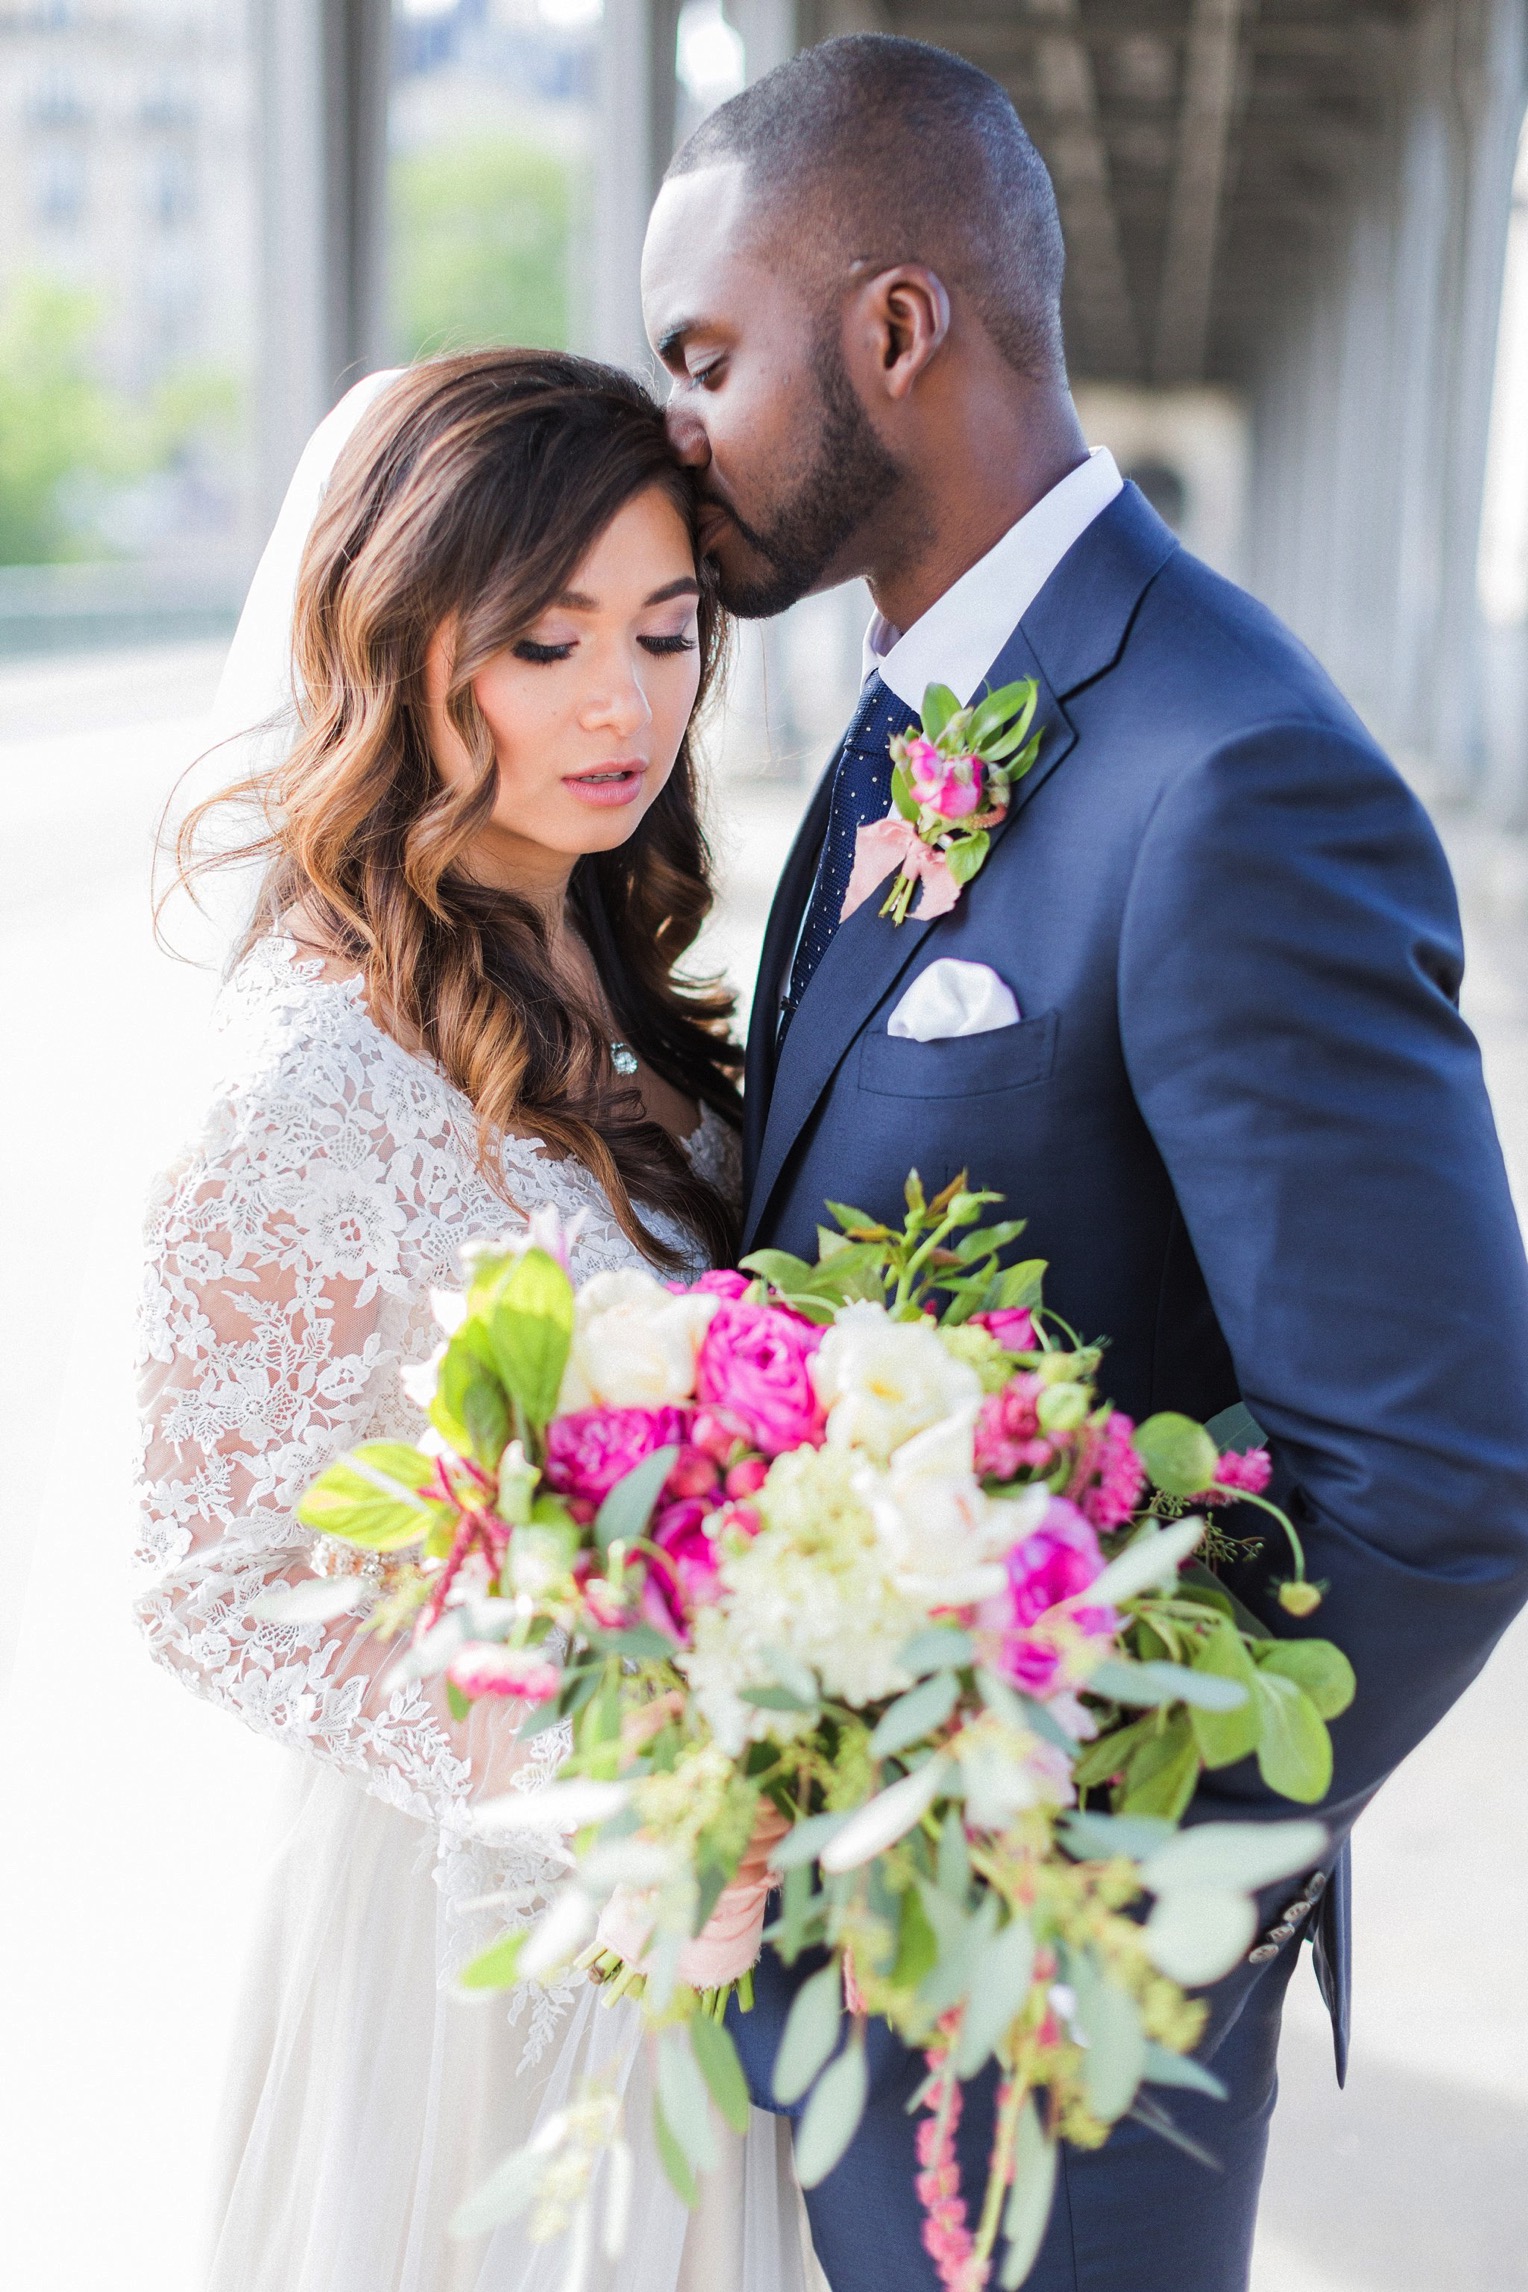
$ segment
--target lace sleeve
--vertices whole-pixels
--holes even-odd
[[[231,1100],[197,1158],[165,1182],[151,1210],[140,1350],[143,1411],[139,1556],[155,1572],[137,1607],[154,1654],[193,1689],[278,1739],[334,1761],[400,1810],[448,1824],[468,1794],[534,1778],[514,1771],[515,1709],[478,1707],[465,1725],[450,1720],[439,1681],[389,1689],[381,1684],[397,1653],[361,1631],[364,1589],[358,1580],[355,1613],[327,1623],[273,1624],[252,1613],[267,1588],[305,1577],[312,1536],[293,1517],[301,1492],[334,1456],[366,1437],[414,1437],[423,1422],[398,1385],[400,1364],[431,1349],[427,1288],[448,1270],[429,1263],[432,1221],[419,1213],[425,1149],[350,1089],[335,1110],[271,1098],[262,1107]]]

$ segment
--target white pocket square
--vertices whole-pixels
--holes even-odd
[[[940,958],[918,975],[892,1012],[887,1025],[888,1035],[924,1042],[975,1035],[1013,1025],[1021,1019],[1013,992],[988,965],[952,958]]]

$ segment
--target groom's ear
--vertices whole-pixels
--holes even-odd
[[[845,353],[855,381],[865,399],[899,400],[905,398],[947,340],[951,321],[950,295],[938,275],[925,266],[907,263],[887,269],[865,280],[853,291],[846,314]]]

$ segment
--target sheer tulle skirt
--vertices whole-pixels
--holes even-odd
[[[451,2214],[502,2157],[594,2072],[627,2096],[627,2132],[638,2154],[631,2223],[621,2261],[592,2257],[583,2292],[809,2292],[817,2282],[783,2121],[755,2111],[746,2137],[730,2136],[693,2218],[671,2192],[646,2133],[648,2067],[635,2008],[600,2006],[597,1990],[581,1984],[539,2060],[501,1994],[469,2003],[442,1982],[444,1899],[434,1877],[434,1833],[316,1761],[293,1759],[289,1813],[239,2014],[216,2190],[209,2292],[564,2292],[570,2265],[566,2240],[534,2246],[518,2221],[470,2243],[448,2236]]]

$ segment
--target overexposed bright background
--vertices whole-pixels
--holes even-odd
[[[353,369],[444,348],[510,340],[640,358],[634,270],[648,194],[677,136],[797,42],[879,22],[951,39],[964,24],[1055,160],[1075,280],[1069,335],[1083,417],[1194,549],[1277,604],[1391,741],[1434,810],[1461,879],[1469,946],[1468,989],[1520,1208],[1528,1197],[1528,159],[1511,175],[1528,78],[1528,0],[1438,0],[1333,9],[1330,0],[992,0],[918,13],[903,0],[393,0],[231,0],[0,0],[0,1199],[7,1211],[0,1333],[0,1647],[5,1787],[0,1879],[0,2279],[20,2292],[194,2292],[223,2056],[251,1915],[269,1862],[278,1752],[153,1670],[129,1627],[131,1336],[141,1206],[152,1176],[195,1130],[211,1084],[216,931],[189,938],[200,968],[154,947],[147,884],[154,822],[194,756],[240,595],[304,433]],[[1464,1701],[1384,1791],[1356,1834],[1355,2060],[1341,2096],[1307,1959],[1293,1983],[1254,2292],[1509,2292],[1528,2285],[1528,1624],[1519,1623]],[[780,860],[855,693],[864,593],[838,593],[742,634],[713,761],[723,897],[707,948],[746,990]],[[335,93],[317,27],[378,32]],[[336,213],[333,186],[366,177],[369,216]],[[1242,192],[1280,242],[1237,240]],[[1194,246],[1213,305],[1191,325]],[[1157,264],[1154,215],[1177,252]]]

